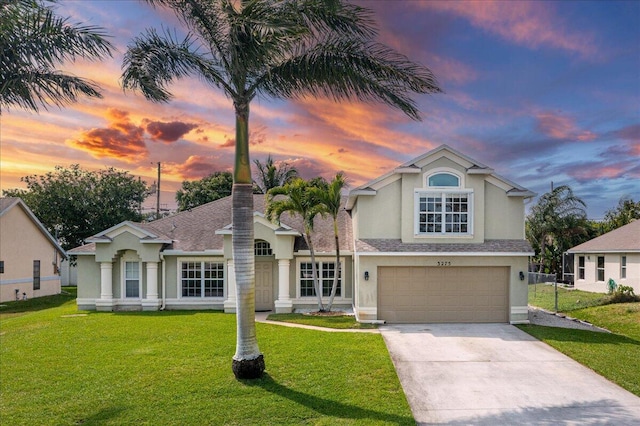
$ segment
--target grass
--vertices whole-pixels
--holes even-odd
[[[640,303],[608,304],[610,298],[605,295],[571,290],[559,289],[559,310],[571,316],[610,330],[612,334],[580,330],[528,325],[518,326],[524,331],[539,339],[636,395],[640,396],[640,325]],[[530,287],[529,304],[548,309],[553,310],[553,287],[538,285],[536,297],[532,299],[532,290]]]
[[[558,312],[570,312],[575,310],[589,307],[602,305],[608,303],[610,296],[603,294],[583,291],[558,287]],[[555,291],[553,285],[543,284],[538,284],[534,285],[529,285],[529,304],[551,311],[555,311]]]
[[[235,316],[221,313],[185,311],[112,313],[78,312],[73,300],[60,303],[51,299],[53,306],[42,309],[29,308],[22,312],[7,313],[4,307],[0,327],[0,416],[3,424],[26,425],[162,424],[171,425],[219,424],[223,425],[304,424],[314,425],[389,424],[415,424],[414,420],[381,336],[368,333],[332,333],[257,323],[257,335],[267,366],[266,375],[258,381],[237,381],[231,371],[231,359],[235,350]]]
[[[51,296],[34,298],[25,300],[2,302],[0,305],[0,320],[22,315],[31,312],[45,309],[60,306],[71,301],[75,301],[77,294],[77,287],[63,287],[61,294]]]
[[[294,323],[328,328],[341,329],[374,329],[378,327],[374,324],[368,324],[358,323],[353,315],[338,315],[330,316],[295,314],[269,314],[268,320]]]

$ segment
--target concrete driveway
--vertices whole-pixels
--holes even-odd
[[[417,424],[482,425],[640,425],[640,398],[623,389],[513,326],[505,324],[424,324],[420,325],[386,325],[380,328]]]

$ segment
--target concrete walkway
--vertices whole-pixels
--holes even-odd
[[[277,321],[268,320],[267,317],[273,312],[269,311],[270,312],[255,312],[255,318],[256,322],[264,323],[283,326],[296,328],[300,328],[316,330],[328,332],[359,333],[379,333],[379,329],[337,329],[322,327],[313,326],[304,324],[300,324]]]
[[[434,424],[467,425],[640,425],[640,398],[612,383],[585,367],[513,326],[505,324],[424,324],[420,325],[385,325],[380,328],[416,421],[419,425]]]

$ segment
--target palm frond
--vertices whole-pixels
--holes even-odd
[[[15,106],[35,111],[50,104],[60,106],[76,102],[79,95],[99,97],[98,86],[92,82],[56,71],[56,67],[65,62],[82,58],[90,60],[97,60],[111,55],[113,47],[100,27],[69,23],[69,19],[56,16],[52,8],[39,1],[15,0],[0,2],[0,10],[2,14],[0,21],[0,109]],[[53,86],[58,83],[63,86],[57,88]]]
[[[297,98],[305,96],[328,97],[337,100],[358,99],[364,101],[380,101],[401,110],[413,119],[419,120],[419,113],[415,101],[410,97],[411,93],[433,94],[441,92],[434,74],[427,68],[414,63],[404,56],[378,43],[363,43],[358,40],[330,40],[296,56],[272,68],[257,81],[258,90],[272,97]]]
[[[123,62],[122,84],[125,89],[140,90],[147,99],[157,102],[167,102],[173,97],[167,88],[174,80],[191,75],[195,75],[204,79],[215,86],[223,88],[227,94],[233,94],[232,89],[224,80],[216,68],[215,64],[210,61],[194,47],[194,41],[191,35],[187,35],[183,40],[177,40],[176,36],[167,31],[162,36],[154,29],[148,29],[145,34],[135,38],[129,46]]]
[[[88,80],[58,72],[41,71],[37,70],[25,71],[15,74],[3,81],[2,92],[0,96],[0,107],[16,106],[27,110],[38,111],[41,106],[46,109],[48,105],[63,106],[77,102],[80,95],[98,98],[102,98],[98,85]]]

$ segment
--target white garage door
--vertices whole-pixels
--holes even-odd
[[[436,323],[449,322],[456,323],[477,322],[482,323],[497,322],[501,323],[508,322],[508,298],[509,267],[378,267],[378,318],[391,323]]]

